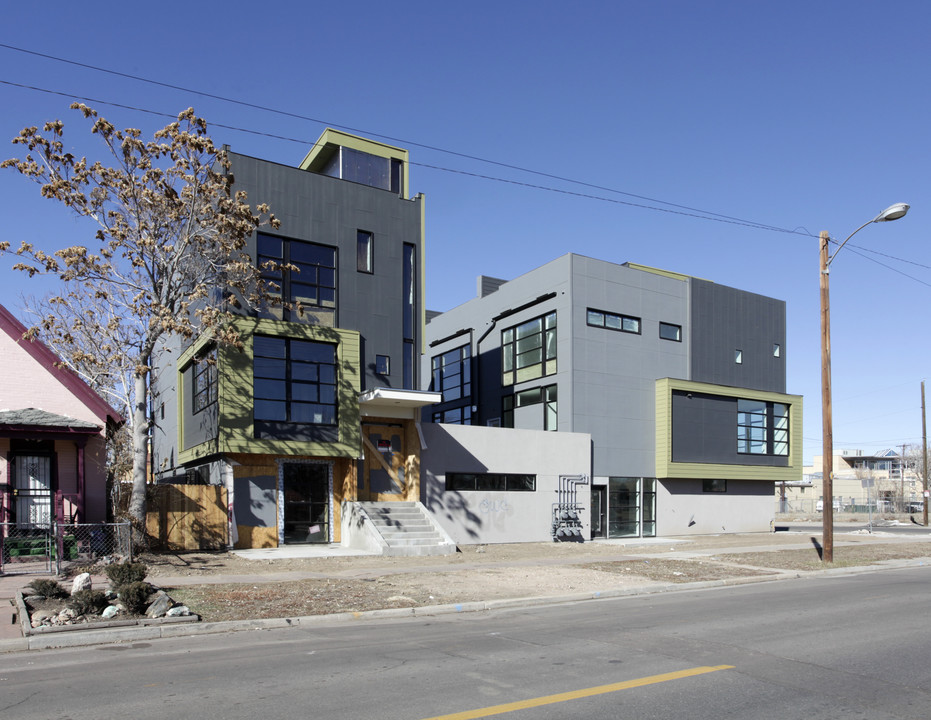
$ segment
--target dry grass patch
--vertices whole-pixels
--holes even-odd
[[[786,550],[716,555],[712,558],[717,561],[784,570],[810,571],[823,569],[827,567],[844,567],[867,566],[889,560],[916,559],[931,557],[931,544],[883,543],[834,547],[834,560],[832,564],[823,563],[816,547],[804,550]]]

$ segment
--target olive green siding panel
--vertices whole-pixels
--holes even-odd
[[[802,415],[803,405],[801,396],[736,388],[669,378],[663,378],[656,381],[656,478],[697,479],[743,479],[767,481],[800,481],[802,477]],[[672,400],[673,390],[788,404],[790,408],[789,450],[788,465],[784,467],[714,463],[685,463],[672,461]],[[734,433],[734,443],[737,438],[735,424]]]
[[[242,350],[229,346],[218,348],[220,434],[218,441],[182,449],[178,456],[181,463],[188,463],[216,452],[327,457],[361,457],[360,415],[358,398],[360,393],[360,337],[359,332],[265,319],[244,318],[236,321],[235,326],[243,339]],[[256,334],[332,343],[337,344],[338,380],[338,442],[308,442],[289,440],[255,439],[253,429],[253,338]],[[179,367],[190,361],[203,342],[194,346],[180,358]]]

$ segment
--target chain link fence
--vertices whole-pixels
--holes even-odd
[[[22,524],[0,523],[0,573],[8,575],[31,574],[70,574],[71,570],[87,568],[107,562],[132,560],[132,529],[130,523],[107,523],[79,524],[54,522],[47,524]]]

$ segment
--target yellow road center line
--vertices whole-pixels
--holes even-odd
[[[532,708],[639,687],[735,668],[729,665],[718,666],[703,666],[675,672],[667,673],[579,690],[497,705],[479,709],[428,718],[423,720],[469,720],[497,715],[524,709]]]

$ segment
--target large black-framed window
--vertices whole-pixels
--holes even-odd
[[[297,303],[315,313],[335,314],[337,306],[337,251],[335,247],[270,235],[266,233],[257,233],[257,262],[263,279],[277,287],[271,293],[287,303]],[[300,319],[300,313],[284,310],[282,318],[291,320]]]
[[[737,399],[737,450],[740,454],[788,456],[789,443],[789,405],[759,400]]]
[[[192,382],[193,386],[192,399],[192,408],[193,414],[199,413],[217,402],[218,379],[216,349],[214,348],[195,360],[192,371]]]
[[[254,420],[256,437],[278,437],[284,439],[301,436],[311,428],[317,428],[318,432],[310,432],[306,439],[335,439],[338,419],[338,393],[337,346],[331,343],[258,335],[253,338],[254,363],[253,376]]]
[[[555,311],[502,331],[502,385],[510,385],[555,374],[557,370],[557,315]]]

